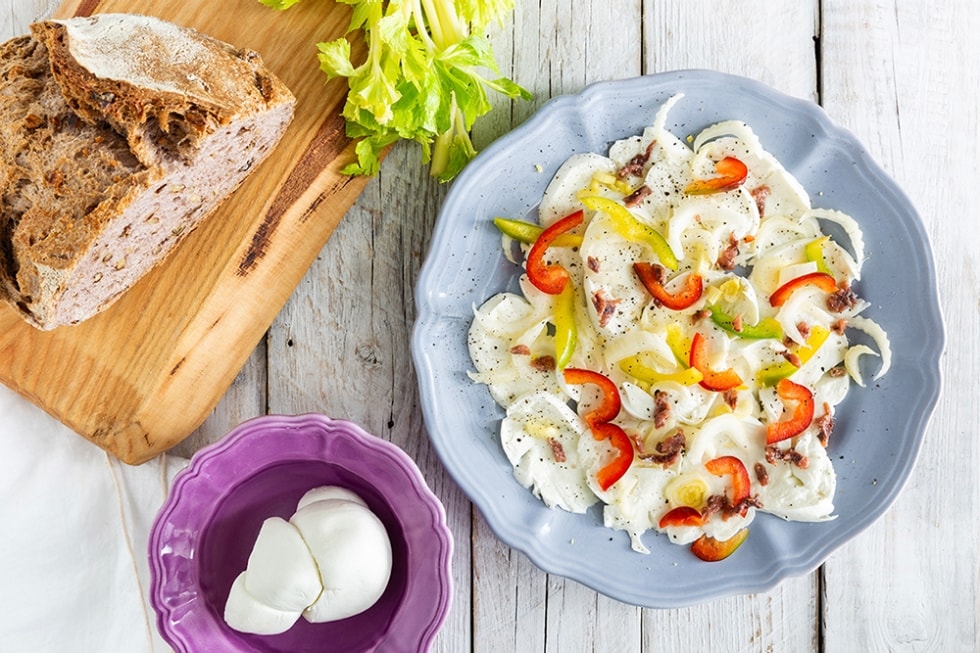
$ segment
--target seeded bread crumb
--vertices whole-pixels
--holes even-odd
[[[0,291],[33,325],[45,330],[82,321],[103,310],[159,262],[230,194],[274,147],[291,121],[295,100],[287,88],[264,67],[260,57],[193,31],[153,18],[124,14],[107,14],[86,18],[44,22],[32,26],[32,34],[0,44]]]

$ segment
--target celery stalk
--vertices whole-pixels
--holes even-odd
[[[492,109],[487,97],[488,89],[510,98],[532,99],[528,91],[501,75],[488,40],[482,34],[492,22],[499,21],[514,8],[514,0],[337,0],[353,7],[349,32],[362,31],[369,51],[365,61],[357,65],[351,59],[351,46],[346,37],[317,44],[319,65],[328,78],[346,77],[349,91],[343,112],[348,136],[359,140],[356,149],[358,161],[343,168],[345,175],[375,175],[379,169],[381,158],[387,147],[400,140],[417,141],[432,175],[445,182],[453,178],[477,153],[468,133],[476,119]],[[301,0],[259,0],[265,5],[283,11]]]

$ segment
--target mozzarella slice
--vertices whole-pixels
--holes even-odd
[[[239,632],[267,635],[285,632],[302,616],[314,623],[342,619],[364,611],[378,600],[387,586],[392,568],[392,553],[390,541],[384,526],[357,493],[338,486],[321,486],[305,492],[289,522],[274,516],[263,522],[245,569],[234,581],[226,603],[224,617],[227,624]]]
[[[293,525],[278,516],[264,520],[249,558],[245,573],[245,586],[248,593],[269,607],[284,611],[301,611],[317,599],[322,590],[316,564],[310,551],[299,532]]]
[[[765,486],[759,486],[759,495],[765,511],[787,520],[813,522],[833,519],[833,499],[836,487],[836,475],[830,458],[811,430],[800,437],[795,446],[796,451],[807,457],[807,467],[800,467],[784,460],[767,466],[769,481]]]
[[[545,227],[583,207],[578,197],[578,192],[589,185],[595,173],[613,174],[616,170],[616,164],[608,158],[594,153],[584,153],[571,156],[559,169],[546,189],[538,209],[539,223]]]
[[[663,507],[663,493],[666,485],[675,475],[659,466],[651,467],[642,467],[634,465],[622,479],[609,488],[602,497],[606,504],[603,511],[603,522],[606,527],[625,531],[629,534],[632,549],[641,553],[650,553],[641,538],[646,531],[656,528],[655,514]]]
[[[224,620],[229,626],[237,631],[261,635],[270,635],[283,633],[291,628],[302,614],[302,610],[285,611],[276,609],[260,601],[247,592],[245,585],[246,572],[242,572],[233,582],[224,610]]]
[[[366,507],[368,506],[361,497],[351,490],[337,486],[323,486],[314,488],[305,493],[298,503],[296,509],[297,511],[315,502],[324,500],[337,499],[351,501]]]
[[[641,260],[645,253],[645,245],[625,239],[617,233],[612,219],[600,213],[593,218],[587,228],[580,256],[589,263],[583,270],[587,309],[595,332],[612,337],[623,335],[633,329],[649,299],[648,293],[637,280],[632,267],[632,261]]]
[[[469,376],[477,382],[487,383],[495,400],[505,407],[524,394],[537,390],[557,391],[553,372],[537,368],[532,363],[530,354],[540,337],[547,337],[547,315],[540,313],[524,298],[509,292],[496,296],[475,310],[475,318],[468,333],[467,342],[471,359],[477,371]],[[515,353],[524,350],[525,354]]]
[[[368,609],[382,596],[390,578],[392,566],[392,552],[389,537],[382,522],[367,508],[359,503],[338,499],[327,499],[312,503],[297,511],[290,520],[302,535],[316,560],[323,589],[319,598],[304,611],[303,615],[308,621],[317,623],[342,619],[358,614]]]
[[[515,479],[530,490],[550,507],[559,507],[570,512],[582,513],[597,501],[586,480],[586,467],[579,461],[578,442],[582,434],[588,431],[587,425],[571,408],[555,396],[547,393],[533,393],[523,397],[510,407],[501,425],[501,440],[504,451],[514,468]]]

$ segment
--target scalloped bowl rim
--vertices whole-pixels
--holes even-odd
[[[452,593],[451,563],[454,545],[443,505],[429,487],[418,467],[408,454],[395,444],[371,434],[354,422],[312,412],[297,415],[277,414],[262,415],[242,422],[217,441],[200,449],[174,477],[169,492],[152,525],[148,545],[150,568],[150,601],[155,611],[158,631],[175,650],[195,651],[196,633],[182,630],[176,611],[207,610],[207,606],[195,605],[205,601],[199,584],[201,576],[195,567],[190,572],[193,597],[172,607],[167,592],[176,589],[187,591],[186,578],[177,578],[165,568],[160,553],[168,546],[163,527],[189,508],[182,505],[185,495],[214,465],[224,461],[229,463],[220,471],[226,478],[239,480],[231,487],[238,488],[248,479],[283,464],[308,463],[326,463],[332,465],[352,465],[355,469],[360,463],[372,459],[381,460],[400,473],[386,476],[383,482],[406,493],[411,507],[424,511],[431,524],[423,545],[413,544],[423,555],[413,555],[413,561],[423,561],[420,588],[407,588],[385,637],[408,638],[411,650],[427,650],[444,622],[449,611]],[[245,462],[246,476],[237,475],[239,468],[232,469],[237,450],[248,445],[250,440],[272,433],[282,437],[303,433],[304,438],[318,438],[325,446],[332,440],[346,439],[350,445],[370,455],[359,461],[331,461],[315,457],[281,458],[278,453]],[[377,490],[394,515],[398,517],[398,510],[392,506],[387,493]],[[194,534],[194,546],[201,548],[201,536],[207,526]],[[313,443],[296,442],[299,449],[308,449]],[[366,650],[374,650],[385,643],[383,639]],[[377,484],[365,478],[366,482],[377,488]],[[226,496],[213,497],[218,502]],[[299,451],[302,457],[310,451]],[[209,620],[198,613],[198,619]],[[405,493],[395,498],[405,499]]]

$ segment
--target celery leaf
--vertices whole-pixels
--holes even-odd
[[[468,133],[476,120],[492,109],[488,91],[513,99],[531,100],[531,94],[515,82],[500,75],[489,40],[482,35],[490,23],[500,21],[514,8],[514,0],[337,0],[353,7],[348,33],[360,31],[368,48],[364,61],[353,61],[351,44],[347,36],[317,45],[319,65],[328,79],[340,77],[347,79],[348,93],[343,112],[348,136],[358,141],[354,149],[358,160],[344,168],[345,175],[375,175],[387,148],[401,140],[415,141],[421,147],[423,162],[430,165],[431,174],[444,182],[453,178],[477,154]],[[283,11],[301,0],[259,0],[265,5]]]

